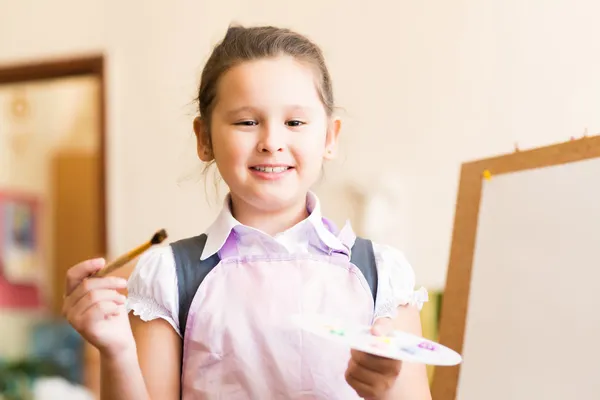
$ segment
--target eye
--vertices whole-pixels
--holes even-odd
[[[253,126],[258,125],[258,122],[253,120],[248,120],[244,121],[237,122],[233,125],[244,126]]]
[[[291,120],[286,122],[287,125],[293,127],[298,127],[305,124],[304,122],[297,120]]]

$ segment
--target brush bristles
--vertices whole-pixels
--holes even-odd
[[[161,229],[161,230],[155,233],[151,240],[151,243],[154,245],[159,244],[164,241],[167,237],[167,234],[165,230],[163,229]]]

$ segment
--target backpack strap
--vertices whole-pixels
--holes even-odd
[[[221,261],[217,252],[207,259],[203,260],[200,259],[206,243],[207,237],[206,233],[201,235],[176,241],[170,244],[174,255],[177,279],[178,283],[179,307],[179,325],[182,338],[184,337],[189,309],[197,290],[207,274]]]
[[[179,325],[182,338],[184,337],[189,309],[195,295],[203,280],[208,274],[220,261],[218,253],[204,260],[200,260],[207,238],[206,233],[201,235],[177,241],[170,244],[174,255],[178,284],[179,306]],[[375,303],[377,291],[378,278],[375,258],[372,241],[357,237],[351,250],[351,262],[359,268],[368,283]]]
[[[376,261],[374,253],[373,244],[371,240],[365,239],[357,236],[355,242],[351,250],[351,262],[359,268],[369,285],[374,301],[375,302],[377,296],[378,280]]]

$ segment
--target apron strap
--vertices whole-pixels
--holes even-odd
[[[220,259],[224,259],[230,257],[235,257],[238,253],[237,248],[237,244],[236,233],[232,230],[224,243],[221,248],[218,252]]]
[[[378,286],[378,276],[377,265],[372,241],[356,236],[348,220],[339,232],[337,236],[340,241],[348,250],[350,254],[350,262],[356,266],[361,272],[368,284],[372,294],[374,303],[376,302]],[[324,218],[325,225],[332,229],[333,224]]]

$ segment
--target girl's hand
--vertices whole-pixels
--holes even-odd
[[[135,344],[125,306],[126,297],[116,290],[126,287],[127,281],[121,278],[112,277],[96,278],[89,276],[104,267],[105,262],[102,258],[82,262],[70,268],[67,273],[66,292],[62,311],[64,316],[75,329],[104,355],[109,357],[116,356],[130,350],[135,350]]]
[[[352,349],[351,356],[345,376],[348,383],[357,393],[361,398],[373,400],[377,400],[385,398],[391,391],[401,370],[402,362],[362,352]],[[385,335],[393,330],[391,318],[381,318],[376,321],[370,332],[375,335]]]

